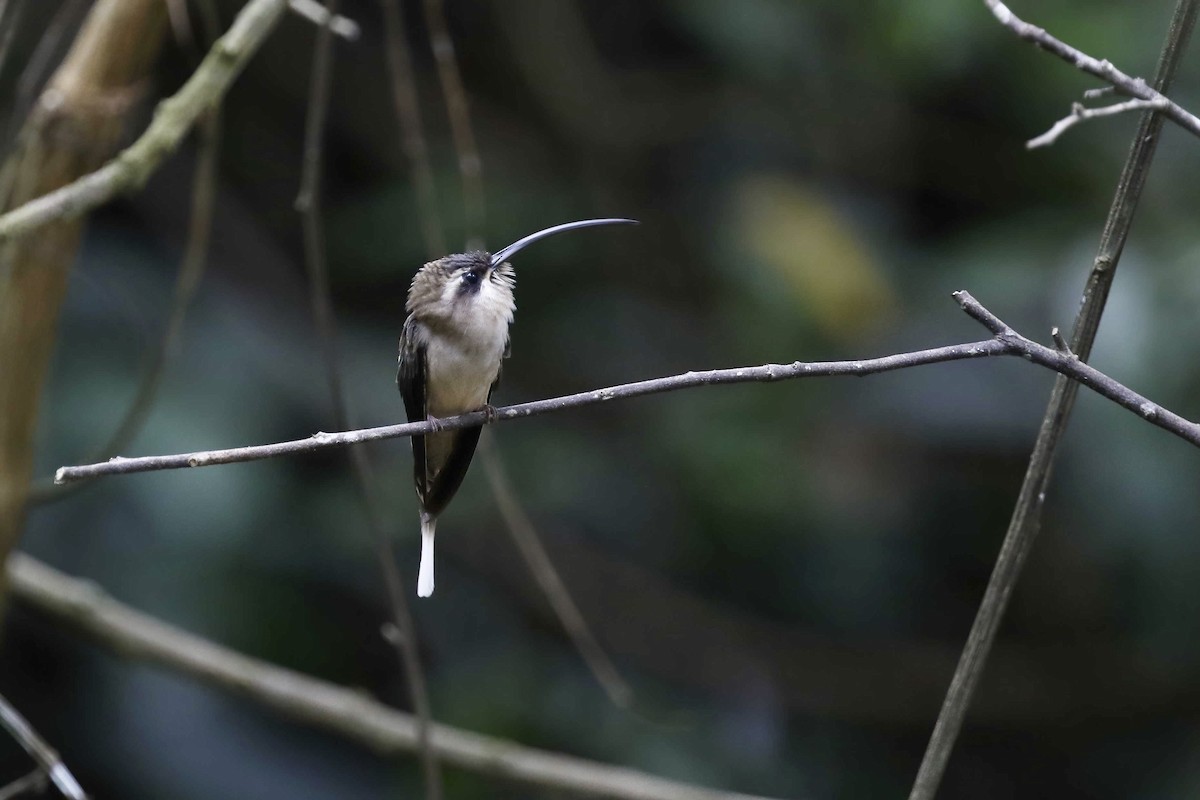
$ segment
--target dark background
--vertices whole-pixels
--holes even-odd
[[[634,216],[642,226],[586,231],[539,244],[516,259],[518,311],[498,405],[695,369],[870,356],[985,337],[948,296],[964,288],[1025,334],[1046,342],[1052,325],[1070,327],[1135,118],[1089,122],[1044,151],[1023,149],[1096,82],[1014,38],[975,0],[574,2],[497,1],[447,4],[482,156],[490,249],[550,224],[594,216]],[[484,733],[711,786],[797,798],[905,796],[1010,515],[1053,375],[1016,359],[939,365],[882,376],[701,389],[505,423],[492,429],[519,494],[589,621],[637,693],[632,711],[612,706],[566,640],[515,552],[478,464],[439,526],[438,592],[414,606],[436,719]],[[1085,391],[1062,450],[1042,530],[939,797],[1175,798],[1200,789],[1200,536],[1197,451]],[[110,478],[31,512],[21,549],[102,585],[124,602],[233,647],[406,706],[402,677],[378,631],[386,616],[378,567],[344,452],[225,467]],[[295,439],[333,426],[295,212],[314,27],[290,15],[228,94],[211,264],[152,414],[128,456]],[[415,760],[387,760],[171,674],[118,660],[16,604],[6,619],[0,685],[98,798],[261,798],[418,796]],[[338,43],[326,176],[330,265],[351,409],[363,426],[403,420],[393,369],[407,286],[425,255],[387,81],[376,3],[343,3],[366,32],[357,44]],[[39,475],[81,460],[107,437],[133,396],[145,353],[160,336],[186,230],[194,147],[190,143],[138,194],[96,213],[73,277],[41,421]],[[1200,414],[1197,141],[1168,125],[1096,346],[1095,365],[1186,417]],[[1050,0],[1015,4],[1015,12],[1135,75],[1151,75],[1172,4]],[[417,2],[406,4],[443,221],[456,250],[464,239],[461,192],[447,119]],[[384,508],[411,592],[419,547],[407,441],[370,447],[388,490]],[[450,798],[559,796],[447,770]],[[156,94],[170,94],[190,72],[192,60],[174,47],[162,58]],[[1198,108],[1195,58],[1187,59],[1173,97]],[[0,745],[0,785],[30,768],[8,741]],[[40,33],[34,13],[18,41],[18,57]],[[224,26],[240,4],[220,2]],[[13,62],[0,83],[11,97]]]

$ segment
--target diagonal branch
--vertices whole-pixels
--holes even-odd
[[[84,634],[121,657],[152,663],[248,698],[293,719],[337,733],[387,756],[418,751],[414,717],[381,705],[355,689],[342,687],[248,656],[182,630],[119,603],[92,584],[65,575],[22,553],[12,554],[7,565],[14,596],[66,626]],[[768,800],[760,797],[708,789],[655,777],[638,771],[532,748],[508,741],[438,724],[433,729],[432,745],[448,764],[487,776],[575,794],[619,800]]]
[[[87,795],[62,761],[58,754],[4,697],[0,695],[0,724],[38,764],[43,772],[63,795],[71,800],[86,800]]]
[[[1029,42],[1069,63],[1081,71],[1105,81],[1131,97],[1152,103],[1154,108],[1193,135],[1200,136],[1200,119],[1168,98],[1163,92],[1166,87],[1152,88],[1143,79],[1132,77],[1118,69],[1109,61],[1094,58],[1052,36],[1044,29],[1020,19],[1000,0],[983,0],[998,21],[1022,39]]]
[[[219,101],[277,24],[287,7],[286,0],[250,0],[241,11],[228,31],[214,45],[194,73],[176,94],[160,103],[148,128],[135,142],[102,167],[61,188],[30,201],[0,216],[0,243],[28,233],[50,222],[74,218],[120,195],[140,189],[167,155],[175,151],[199,118]]]
[[[491,422],[523,418],[611,401],[704,386],[757,382],[768,382],[824,376],[861,376],[943,362],[1001,356],[1019,357],[1065,376],[1146,419],[1150,423],[1200,447],[1200,426],[1153,402],[1071,355],[1039,344],[1018,334],[963,290],[953,294],[964,311],[995,334],[992,339],[855,361],[801,362],[690,372],[483,411],[472,412],[431,422],[422,421],[335,433],[318,433],[308,438],[264,445],[139,458],[116,458],[96,464],[62,467],[56,472],[55,482],[65,483],[90,477],[245,462],[367,442],[477,426]]]
[[[1053,469],[1056,452],[1074,406],[1079,384],[1060,377],[1056,380],[1001,548],[917,773],[909,800],[932,800],[937,791],[976,688],[986,664],[1009,599],[1040,528],[1041,514]],[[1150,111],[1143,116],[1119,180],[1068,347],[1061,336],[1056,337],[1057,353],[1078,365],[1089,358],[1103,311],[1149,170],[1163,124],[1163,116]],[[1157,92],[1168,90],[1194,24],[1200,0],[1178,0],[1154,78]],[[1159,412],[1147,404],[1138,411],[1150,421]],[[995,10],[997,6],[1007,12],[997,0],[984,0]]]
[[[485,435],[482,440],[481,454],[486,476],[505,524],[522,557],[561,624],[583,660],[613,704],[621,708],[628,708],[633,698],[633,691],[594,635],[546,551],[531,520],[519,501],[510,483],[493,436]]]
[[[0,800],[14,800],[24,794],[39,795],[43,793],[48,785],[48,781],[45,773],[40,767],[12,782],[0,787]]]

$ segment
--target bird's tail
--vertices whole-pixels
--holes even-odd
[[[420,562],[417,585],[417,596],[422,597],[428,597],[432,595],[434,588],[434,542],[436,519],[437,518],[422,512],[421,517],[421,533],[422,541]]]

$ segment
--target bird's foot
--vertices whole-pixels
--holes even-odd
[[[490,424],[494,422],[498,419],[498,412],[496,408],[488,402],[480,409],[484,414],[485,424]]]
[[[426,421],[431,425],[431,432],[440,432],[444,430],[444,425],[442,419],[428,414]]]

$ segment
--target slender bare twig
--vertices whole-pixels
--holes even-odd
[[[39,767],[26,775],[0,788],[0,800],[14,800],[23,794],[42,794],[49,784],[46,773]]]
[[[433,422],[422,421],[334,433],[319,432],[311,437],[272,444],[169,455],[114,459],[96,464],[61,467],[56,473],[56,482],[68,482],[101,475],[111,475],[246,462],[373,441],[418,435],[528,417],[611,401],[704,386],[776,381],[823,376],[863,376],[930,364],[989,357],[1016,356],[1062,374],[1180,438],[1200,447],[1200,426],[1146,398],[1076,358],[1029,340],[1006,326],[963,290],[953,295],[966,313],[993,331],[993,339],[854,361],[800,362],[690,372],[455,416]]]
[[[317,324],[336,425],[346,428],[351,425],[336,342],[336,320],[332,303],[320,202],[324,130],[327,120],[333,67],[332,26],[339,0],[328,0],[326,22],[319,27],[313,64],[311,88],[305,131],[304,162],[300,192],[296,202],[304,229],[304,248],[309,274],[310,298]],[[356,481],[376,547],[388,598],[391,617],[399,636],[387,638],[395,647],[406,673],[410,697],[417,719],[416,729],[428,800],[440,800],[442,793],[440,772],[436,755],[430,741],[432,716],[424,675],[417,647],[416,628],[379,508],[373,473],[367,454],[362,447],[351,447],[350,456]]]
[[[1080,384],[1060,377],[1055,384],[1003,543],[912,787],[909,800],[931,800],[935,796],[996,636],[1009,599],[1037,534],[1058,444],[1069,420]],[[1162,129],[1163,116],[1152,111],[1143,114],[1118,184],[1084,294],[1082,306],[1076,318],[1069,347],[1064,348],[1061,335],[1056,339],[1060,357],[1080,366],[1088,359],[1112,282]],[[1156,72],[1155,86],[1158,93],[1168,90],[1195,21],[1199,0],[1178,0]],[[1158,411],[1146,404],[1139,413],[1151,421]],[[985,0],[993,9],[996,0]]]
[[[401,135],[401,147],[411,167],[417,203],[417,209],[427,257],[433,260],[446,253],[441,222],[438,210],[435,183],[423,127],[406,28],[398,0],[380,0],[384,23],[385,53],[395,109]]]
[[[0,694],[0,724],[22,747],[38,765],[55,786],[64,796],[73,800],[86,800],[87,795],[65,765],[59,755],[6,699]]]
[[[360,26],[353,20],[329,11],[328,7],[315,0],[288,0],[290,9],[294,12],[306,18],[319,27],[325,27],[328,20],[328,26],[333,33],[349,41],[357,41],[361,34]]]
[[[139,189],[167,155],[174,151],[197,120],[221,99],[241,70],[274,28],[286,9],[286,0],[251,0],[242,9],[228,31],[214,45],[194,73],[176,94],[160,103],[148,128],[135,142],[99,169],[0,216],[0,243],[28,233],[52,221],[73,218],[124,193]]]
[[[443,0],[424,0],[425,19],[449,118],[462,183],[465,212],[466,250],[481,249],[485,246],[482,236],[485,216],[481,159],[471,124],[467,96],[461,77],[453,41],[448,28]]]
[[[1130,76],[1118,69],[1109,61],[1094,58],[1052,36],[1043,29],[1019,18],[1000,0],[983,0],[1000,23],[1011,30],[1019,37],[1057,56],[1082,71],[1106,82],[1130,97],[1153,102],[1155,109],[1192,134],[1200,137],[1200,119],[1168,98],[1163,88],[1152,88],[1143,79]]]
[[[26,555],[15,552],[7,564],[13,596],[125,658],[152,663],[240,695],[301,722],[337,733],[386,755],[418,752],[414,717],[379,704],[357,689],[345,688],[253,658],[187,632],[121,604],[89,582],[68,577]],[[523,746],[512,742],[438,724],[433,729],[432,744],[446,763],[483,775],[576,794],[624,800],[767,800],[742,794],[706,789],[652,776],[637,771]]]
[[[513,490],[492,437],[484,435],[481,455],[487,477],[507,529],[528,567],[583,660],[612,702],[619,707],[627,708],[632,700],[632,690],[597,640],[570,594],[541,542],[536,530]]]
[[[1134,99],[1099,108],[1089,108],[1079,103],[1073,103],[1071,114],[1057,122],[1045,133],[1026,142],[1026,149],[1033,149],[1053,145],[1061,135],[1079,123],[1092,119],[1110,116],[1137,110],[1163,110],[1166,103],[1162,100],[1149,100]]]

